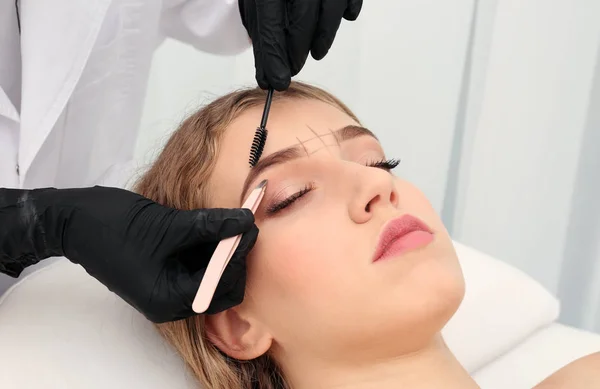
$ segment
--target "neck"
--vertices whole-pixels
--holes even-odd
[[[415,352],[390,359],[360,363],[349,366],[335,365],[321,361],[294,361],[294,363],[286,363],[285,374],[293,389],[311,389],[315,388],[330,389],[369,389],[392,388],[423,389],[475,389],[479,387],[446,346],[442,338],[438,336],[427,346]]]

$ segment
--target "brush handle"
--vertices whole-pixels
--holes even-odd
[[[261,121],[260,128],[265,129],[266,127],[267,122],[273,95],[274,91],[275,90],[271,87],[270,86],[267,93],[267,97]]]

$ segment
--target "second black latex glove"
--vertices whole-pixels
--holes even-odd
[[[25,267],[51,256],[63,255],[73,262],[79,264],[89,273],[153,322],[173,321],[194,315],[192,303],[211,256],[219,241],[225,238],[245,233],[218,286],[207,313],[216,313],[241,303],[244,295],[246,278],[246,257],[259,235],[252,212],[246,209],[211,209],[184,211],[164,207],[135,193],[115,188],[94,187],[78,189],[44,189],[29,191],[0,189],[0,270],[14,277],[18,276]]]
[[[262,89],[266,89],[270,86],[279,91],[287,89],[293,76],[299,73],[305,63],[310,52],[314,59],[319,60],[325,57],[332,45],[342,19],[353,21],[358,18],[362,5],[362,0],[239,0],[239,4],[242,21],[251,38],[254,52],[257,82]]]

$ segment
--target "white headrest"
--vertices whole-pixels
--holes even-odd
[[[456,314],[447,325],[443,332],[447,344],[468,371],[474,372],[513,348],[537,330],[553,322],[558,318],[560,311],[559,301],[548,292],[543,286],[521,271],[501,261],[467,246],[454,242],[466,282],[466,291],[464,300]]]
[[[152,324],[93,279],[81,268],[64,259],[29,276],[13,287],[0,301],[0,388],[26,388],[65,389],[74,388],[107,389],[128,388],[160,389],[169,388],[176,389],[199,388],[193,378],[186,373],[183,362],[169,345],[162,340]],[[467,291],[463,305],[444,331],[449,346],[467,369],[472,372],[516,345],[537,329],[555,320],[558,315],[558,302],[537,283],[512,267],[460,244],[456,244],[467,283]]]
[[[162,388],[185,389],[198,387],[192,377],[186,376],[184,364],[175,351],[162,341],[152,324],[90,276],[82,268],[63,259],[32,274],[10,289],[0,302],[0,365],[2,369],[0,376],[0,388],[50,388],[55,389],[88,388],[92,389],[133,388],[157,389]]]

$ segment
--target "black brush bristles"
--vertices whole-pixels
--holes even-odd
[[[263,152],[267,137],[268,133],[266,129],[266,125],[272,100],[273,92],[274,92],[273,88],[269,88],[267,93],[267,97],[260,126],[257,128],[251,147],[249,161],[250,167],[254,167],[257,163],[261,156]]]
[[[267,136],[267,129],[260,127],[258,127],[255,134],[251,147],[249,161],[250,167],[254,167],[257,163],[261,156],[264,148]]]

